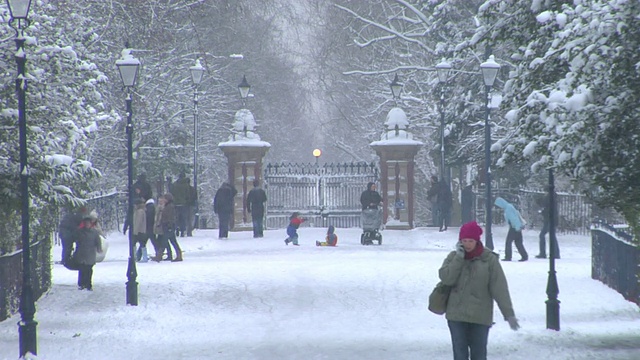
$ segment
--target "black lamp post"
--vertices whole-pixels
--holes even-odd
[[[127,217],[129,224],[133,224],[134,195],[133,186],[133,134],[132,111],[132,94],[135,84],[140,64],[139,60],[131,55],[131,49],[124,49],[122,52],[122,58],[116,61],[116,64],[120,73],[127,96],[126,100],[127,122],[126,132],[127,136],[128,164],[128,206]],[[134,235],[131,228],[129,231],[129,255],[127,271],[126,296],[126,304],[136,306],[138,305],[138,283],[136,282],[137,274],[134,251]]]
[[[444,105],[445,106],[444,88],[448,80],[449,73],[452,67],[449,63],[444,60],[435,66],[440,85],[440,103],[439,105],[441,118],[440,125],[440,141],[441,149],[440,147],[441,156],[440,169],[441,179],[447,183],[447,186],[449,186],[449,181],[448,176],[445,175],[445,146],[444,141],[445,119]]]
[[[490,92],[501,66],[494,60],[494,56],[492,54],[487,61],[483,62],[480,66],[482,72],[485,88],[485,93],[486,97],[485,102],[486,109],[485,124],[485,169],[486,191],[485,232],[486,246],[490,249],[494,249],[491,229],[492,223],[492,208],[493,204],[491,190],[491,152],[490,148],[491,144],[490,113]]]
[[[392,82],[391,81],[390,86],[394,100],[397,107],[397,102],[400,97],[401,92],[403,87],[403,84],[399,82],[399,79],[397,73],[396,73],[394,78]]]
[[[198,201],[199,197],[198,186],[198,87],[202,80],[205,70],[198,58],[195,65],[190,67],[191,78],[194,85],[194,141],[193,167],[194,185],[196,195],[195,204],[195,223],[191,225],[195,228],[198,228],[199,220],[199,205]]]
[[[22,268],[23,273],[22,290],[19,309],[21,320],[18,324],[19,328],[19,344],[21,357],[29,353],[37,355],[37,323],[34,319],[36,310],[31,281],[31,274],[29,232],[29,199],[28,184],[29,172],[27,158],[26,96],[27,83],[26,74],[26,54],[24,50],[24,29],[28,27],[30,23],[28,16],[31,0],[7,0],[10,16],[9,25],[16,31],[16,51],[15,55],[18,71],[18,75],[16,79],[16,89],[18,100],[19,144],[20,168],[20,189],[22,206],[21,212]]]
[[[246,76],[243,75],[243,78],[241,82],[238,86],[238,87],[243,104],[243,107],[246,107],[246,100],[249,94],[250,88],[251,87],[247,81]]]
[[[549,259],[550,263],[547,287],[546,292],[548,296],[546,313],[547,330],[548,329],[560,331],[559,304],[558,296],[559,290],[556,275],[555,264],[555,260],[558,254],[556,254],[557,245],[555,216],[556,212],[555,190],[553,168],[549,168],[549,210],[548,214],[549,218],[549,241],[550,239]]]

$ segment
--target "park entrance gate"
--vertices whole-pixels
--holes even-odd
[[[264,182],[268,197],[267,208],[266,227],[271,229],[284,228],[288,225],[290,215],[294,212],[298,212],[306,219],[310,226],[323,227],[331,225],[338,227],[360,227],[360,216],[361,212],[360,197],[368,182],[378,182],[378,169],[374,163],[357,162],[340,164],[306,164],[294,163],[268,164],[264,171]]]

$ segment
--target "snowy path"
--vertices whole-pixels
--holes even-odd
[[[216,230],[198,230],[193,238],[180,238],[186,261],[138,264],[139,307],[125,306],[125,291],[127,256],[126,238],[120,234],[111,234],[108,258],[94,268],[94,292],[77,291],[75,273],[55,264],[53,289],[37,303],[38,359],[452,359],[448,329],[443,317],[429,313],[426,308],[428,294],[437,280],[437,270],[457,239],[457,228],[442,234],[433,229],[417,229],[410,231],[384,231],[383,246],[360,246],[358,229],[337,229],[339,244],[338,248],[315,247],[314,242],[323,238],[324,229],[303,228],[299,231],[302,247],[284,246],[284,230],[266,231],[264,239],[253,239],[250,232],[231,233],[229,240],[218,240]],[[489,353],[491,359],[640,359],[640,316],[638,308],[607,287],[590,278],[590,241],[588,237],[560,237],[563,259],[557,262],[560,296],[561,332],[545,330],[545,308],[548,261],[535,259],[522,263],[502,263],[508,278],[515,309],[522,326],[519,332],[511,331],[498,312],[490,334]],[[0,324],[0,359],[16,359],[18,354],[18,314]],[[537,252],[537,233],[527,232],[524,240],[532,259]],[[506,229],[496,228],[493,239],[500,251]],[[55,247],[53,257],[58,260],[60,248]]]

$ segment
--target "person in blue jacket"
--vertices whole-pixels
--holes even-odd
[[[503,209],[505,220],[509,226],[509,230],[507,235],[505,247],[505,256],[502,261],[511,261],[512,257],[512,243],[515,242],[516,247],[521,257],[520,262],[527,261],[528,259],[528,255],[523,243],[523,237],[522,232],[524,225],[519,211],[511,204],[501,197],[497,197],[495,201],[495,205]]]

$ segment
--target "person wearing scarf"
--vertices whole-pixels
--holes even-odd
[[[511,301],[506,277],[501,267],[498,255],[489,249],[485,248],[480,240],[482,230],[475,221],[464,224],[460,229],[459,238],[455,251],[448,254],[439,271],[439,277],[443,284],[451,287],[451,292],[447,303],[446,316],[451,335],[454,360],[487,360],[487,343],[489,330],[493,323],[493,303],[496,302],[503,316],[513,331],[517,330],[519,326]]]

